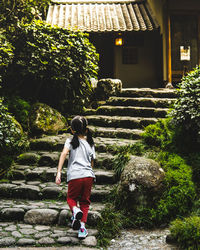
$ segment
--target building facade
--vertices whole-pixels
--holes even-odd
[[[47,18],[48,23],[64,28],[89,32],[91,41],[96,47],[100,55],[100,67],[99,78],[118,78],[122,80],[123,87],[127,88],[136,87],[149,87],[153,88],[164,87],[166,83],[171,82],[175,85],[181,80],[182,76],[195,67],[200,61],[200,0],[99,0],[56,0],[50,5]]]

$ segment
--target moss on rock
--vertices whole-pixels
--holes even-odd
[[[34,134],[38,135],[43,134],[56,134],[61,130],[65,128],[66,124],[67,123],[65,118],[58,111],[43,103],[38,103],[34,104],[30,113],[30,123],[31,133]]]

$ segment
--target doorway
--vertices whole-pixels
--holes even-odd
[[[184,14],[180,15],[171,15],[171,52],[171,63],[172,81],[175,85],[180,82],[183,76],[188,72],[195,68],[199,61],[198,35],[198,15],[193,15]]]

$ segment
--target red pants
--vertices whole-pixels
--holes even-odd
[[[77,206],[77,201],[79,201],[80,208],[83,213],[83,217],[82,217],[81,221],[85,223],[87,222],[88,210],[89,210],[90,200],[91,190],[93,182],[93,178],[91,177],[88,177],[84,178],[76,179],[69,181],[68,185],[67,202],[69,206],[71,211],[73,212],[73,207],[76,206]]]

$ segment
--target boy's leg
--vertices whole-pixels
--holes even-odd
[[[93,183],[93,178],[91,177],[87,177],[89,178],[83,178],[82,181],[83,181],[81,197],[79,202],[80,204],[80,208],[83,213],[83,218],[82,216],[81,222],[82,222],[86,223],[87,221],[88,212],[90,203],[91,203],[90,201],[91,191]]]

